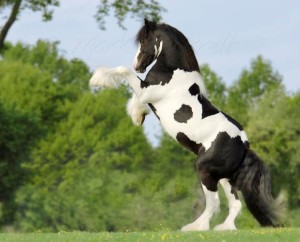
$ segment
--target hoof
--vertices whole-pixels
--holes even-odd
[[[134,124],[134,125],[139,126],[141,126],[143,123],[145,119],[145,116],[148,114],[144,113],[135,113],[137,114],[133,114],[132,117],[131,115],[132,121]]]
[[[141,126],[143,123],[145,119],[145,116],[149,114],[149,109],[143,104],[141,104],[135,94],[134,94],[127,104],[127,112],[128,114],[131,118],[133,123],[137,126]]]
[[[203,225],[195,224],[191,223],[191,224],[186,225],[182,227],[180,231],[182,232],[197,231],[205,231],[209,230],[209,224],[201,224]]]
[[[224,223],[219,225],[218,225],[215,227],[214,228],[215,231],[220,231],[233,230],[237,230],[236,226],[233,224],[228,224]]]

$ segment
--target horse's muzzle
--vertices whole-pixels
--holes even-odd
[[[134,68],[137,73],[144,73],[146,70],[147,69],[142,66],[138,66]]]

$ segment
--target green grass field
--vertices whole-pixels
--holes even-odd
[[[52,242],[56,241],[63,242],[84,242],[93,241],[97,242],[108,241],[127,241],[131,242],[140,241],[182,241],[186,242],[193,241],[207,241],[230,242],[265,242],[263,241],[274,242],[276,241],[281,242],[300,242],[300,228],[281,228],[277,229],[262,229],[244,230],[221,232],[210,231],[206,232],[190,232],[186,233],[169,231],[151,232],[124,232],[112,233],[104,232],[100,233],[78,232],[41,233],[0,233],[0,242]]]

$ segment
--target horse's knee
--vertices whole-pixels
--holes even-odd
[[[133,123],[138,126],[143,124],[145,117],[145,116],[149,114],[149,109],[143,104],[139,101],[135,94],[134,94],[127,104],[127,111],[128,115],[132,118]]]

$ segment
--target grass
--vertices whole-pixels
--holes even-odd
[[[0,242],[53,242],[93,242],[116,241],[141,242],[156,241],[182,241],[186,242],[199,241],[238,242],[265,242],[263,241],[272,242],[280,242],[284,241],[293,242],[300,241],[300,228],[280,228],[276,229],[260,229],[244,230],[220,232],[213,231],[201,232],[190,232],[186,233],[169,231],[151,232],[122,232],[115,233],[103,232],[99,233],[79,232],[40,233],[39,232],[33,233],[0,233]]]

